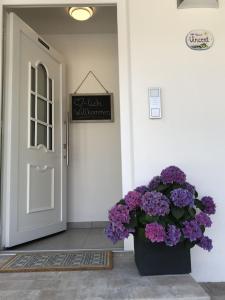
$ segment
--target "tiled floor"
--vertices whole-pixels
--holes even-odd
[[[114,269],[111,271],[92,271],[70,272],[56,272],[34,273],[14,273],[8,274],[0,273],[0,300],[57,300],[61,299],[70,300],[74,299],[79,300],[103,300],[142,299],[152,299],[156,300],[159,299],[174,300],[178,299],[199,300],[209,300],[209,299],[190,276],[168,276],[146,277],[140,277],[135,266],[132,253],[114,253]],[[207,294],[211,296],[210,300],[225,300],[225,283],[202,283],[200,284]],[[0,265],[8,259],[8,255],[0,255]]]
[[[201,285],[207,293],[211,296],[211,300],[225,300],[225,282],[212,283],[208,282],[209,283],[201,283]]]
[[[60,272],[0,274],[0,300],[15,300],[19,299],[24,300],[50,300],[69,299],[83,300],[90,299],[94,300],[109,299],[141,299],[157,299],[165,299],[169,300],[182,299],[198,299],[205,300],[209,299],[198,287],[190,276],[184,277],[184,276],[145,277],[140,277],[137,272],[134,262],[133,254],[129,253],[118,253],[114,255],[114,269],[110,271],[86,272]],[[9,249],[14,251],[47,250],[98,249],[102,249],[123,250],[123,242],[114,245],[106,238],[102,229],[69,229],[71,230],[19,246]],[[211,296],[211,300],[225,300],[225,283],[201,283],[202,288]],[[6,251],[4,255],[0,255],[0,266],[8,257]],[[184,287],[188,284],[188,290]],[[193,296],[196,291],[197,297]],[[189,295],[189,291],[194,292]],[[193,284],[192,289],[189,286]],[[184,298],[185,294],[188,298]]]
[[[92,271],[60,272],[28,273],[0,273],[0,300],[63,300],[129,300],[185,300],[210,300],[209,296],[205,293],[201,286],[194,281],[190,275],[172,276],[161,276],[141,277],[138,273],[134,261],[133,253],[114,253],[114,270]]]
[[[48,250],[64,250],[87,249],[102,249],[123,250],[123,242],[120,242],[114,245],[113,245],[111,241],[107,239],[104,233],[104,228],[91,228],[89,229],[73,229],[44,238],[28,243],[8,249],[8,250],[19,251],[25,251]]]

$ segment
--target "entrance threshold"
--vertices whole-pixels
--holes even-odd
[[[77,229],[71,229],[46,237],[26,243],[13,247],[5,249],[5,251],[10,252],[24,252],[31,251],[35,252],[40,251],[65,251],[88,250],[102,250],[123,251],[124,247],[122,241],[114,244],[107,238],[104,232],[104,228],[83,228]]]

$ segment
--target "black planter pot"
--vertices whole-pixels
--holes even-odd
[[[142,230],[138,230],[134,235],[135,262],[140,275],[144,276],[157,275],[182,274],[186,274],[191,273],[191,269],[190,248],[185,245],[185,243],[180,243],[173,247],[169,247],[162,243],[152,243],[145,238]]]

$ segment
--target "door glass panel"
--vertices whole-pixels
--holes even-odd
[[[32,121],[30,123],[30,144],[31,146],[35,146],[35,123],[36,122]]]
[[[49,100],[52,101],[52,81],[49,77]]]
[[[38,120],[42,121],[43,122],[47,123],[47,103],[46,101],[41,99],[42,98],[37,98],[37,116]]]
[[[44,97],[48,98],[47,97],[47,73],[45,67],[41,64],[39,64],[38,67],[38,93]]]
[[[53,128],[49,127],[49,150],[52,150],[52,129]]]
[[[54,133],[53,122],[53,108],[54,102],[53,95],[53,80],[48,77],[46,69],[43,64],[39,64],[36,68],[30,67],[31,76],[30,99],[30,145],[36,147],[41,144],[50,150],[53,150],[53,137]]]
[[[52,104],[49,103],[49,124],[52,125]]]
[[[36,80],[35,68],[33,67],[31,67],[31,89],[34,93],[35,91],[36,81],[35,78]]]
[[[31,94],[31,117],[34,118],[35,118],[35,95]]]
[[[38,123],[37,126],[37,145],[40,145],[41,144],[47,147],[47,126],[43,125]]]

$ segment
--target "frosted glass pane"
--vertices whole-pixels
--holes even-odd
[[[34,93],[35,91],[35,84],[36,86],[35,77],[36,79],[35,68],[33,67],[31,67],[31,89]]]
[[[49,103],[49,124],[52,125],[52,104]]]
[[[47,103],[46,101],[41,99],[42,98],[38,98],[37,101],[37,116],[38,120],[43,121],[41,122],[46,122],[47,124]]]
[[[47,148],[47,128],[46,126],[41,124],[37,124],[37,145],[40,145],[41,144],[46,146]]]
[[[31,117],[34,118],[35,118],[35,97],[32,93],[31,95]]]
[[[49,100],[52,101],[52,93],[53,95],[52,90],[52,81],[53,80],[49,79]]]
[[[31,121],[30,126],[30,144],[31,146],[35,146],[35,122],[33,121]]]
[[[49,127],[49,149],[52,150],[52,128]]]
[[[38,67],[38,93],[43,96],[46,97],[47,97],[47,74],[46,70],[43,65],[40,64]]]

